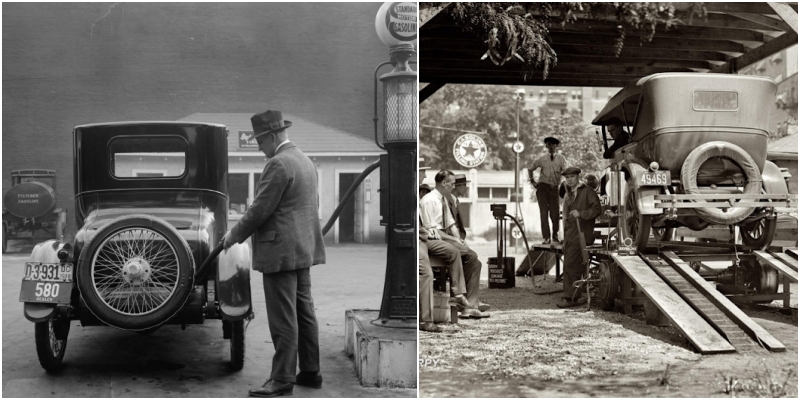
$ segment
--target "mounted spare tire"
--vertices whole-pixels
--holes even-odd
[[[686,194],[700,194],[697,183],[697,173],[704,162],[713,157],[722,157],[730,159],[740,167],[745,173],[747,180],[743,194],[761,194],[762,184],[761,172],[752,157],[740,147],[732,143],[717,141],[702,144],[688,155],[682,166],[681,173],[681,183]],[[694,208],[695,213],[703,219],[713,224],[730,225],[740,222],[753,213],[754,207],[732,207],[727,210],[716,208]]]
[[[99,319],[109,325],[125,330],[142,330],[155,327],[165,322],[182,309],[193,287],[194,271],[194,261],[188,245],[175,228],[163,220],[147,215],[130,215],[115,219],[100,228],[83,250],[78,261],[77,282],[82,296],[91,312]]]

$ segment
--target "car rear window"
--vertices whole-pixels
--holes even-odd
[[[115,139],[109,144],[111,160],[110,164],[112,175],[119,178],[145,178],[149,179],[165,177],[178,177],[183,175],[186,169],[186,155],[188,144],[185,139],[179,136],[123,136]]]
[[[738,92],[734,91],[693,91],[693,109],[696,111],[738,111]]]

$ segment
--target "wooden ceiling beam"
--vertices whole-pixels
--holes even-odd
[[[792,9],[788,4],[769,2],[771,3],[767,3],[780,17],[787,24],[791,27],[794,33],[798,33],[798,14],[796,9]]]
[[[761,29],[773,29],[786,32],[790,31],[793,29],[782,20],[759,14],[730,12],[726,15],[755,23],[765,27]]]
[[[747,66],[780,51],[798,43],[798,34],[793,32],[788,32],[770,42],[748,52],[728,62],[709,71],[715,73],[735,73]]]
[[[548,86],[564,86],[587,87],[622,87],[632,79],[618,80],[601,80],[584,77],[576,76],[570,79],[561,79],[533,80],[525,81],[520,77],[494,77],[490,76],[472,77],[467,78],[463,77],[446,75],[439,75],[431,79],[438,80],[446,79],[448,84],[477,84],[500,85]],[[426,82],[430,80],[424,73],[420,77],[421,81]]]
[[[683,60],[697,60],[726,62],[733,58],[733,57],[721,52],[711,51],[700,51],[669,49],[660,49],[647,47],[631,46],[624,46],[619,56],[621,58],[649,58]],[[560,58],[565,55],[615,57],[615,49],[611,47],[560,44],[552,46]]]
[[[559,64],[552,68],[550,72],[584,74],[591,73],[625,75],[631,74],[646,75],[662,72],[694,72],[689,68],[659,67],[637,66],[627,66],[611,63],[609,64],[590,64],[582,65]],[[424,66],[420,69],[432,68],[451,69],[455,71],[480,71],[484,73],[501,72],[522,73],[522,68],[519,62],[507,63],[502,66],[497,66],[488,60],[481,61],[437,59],[424,60]]]
[[[682,25],[676,26],[667,31],[664,30],[664,25],[657,27],[654,37],[675,38],[709,39],[728,40],[739,40],[763,42],[765,41],[763,33],[753,30]],[[579,20],[574,23],[566,25],[562,27],[551,27],[549,32],[578,32],[598,34],[618,35],[618,28],[619,23],[615,21],[583,20]],[[643,36],[643,33],[629,29],[626,32],[626,36]]]
[[[672,59],[650,58],[623,57],[605,56],[572,55],[568,54],[558,53],[558,64],[556,68],[567,64],[572,65],[590,65],[599,64],[629,66],[643,66],[673,68],[685,68],[709,70],[717,66],[717,65],[704,60],[678,60]]]
[[[427,85],[419,91],[419,103],[423,102],[429,97],[435,93],[440,89],[445,86],[446,82],[442,81],[433,81]]]
[[[732,12],[758,14],[769,14],[776,15],[775,11],[766,3],[752,2],[707,2],[702,4],[708,12]],[[691,9],[694,3],[671,3],[679,10],[687,10]],[[789,6],[797,12],[797,3],[793,3]]]

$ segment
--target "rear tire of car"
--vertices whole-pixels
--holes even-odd
[[[240,320],[238,321],[231,321],[230,324],[231,335],[230,340],[230,345],[231,361],[230,366],[233,371],[238,371],[242,369],[244,365],[245,351],[245,320]]]
[[[175,228],[161,219],[146,215],[131,215],[115,219],[100,228],[82,251],[78,262],[77,283],[89,310],[99,319],[109,325],[126,330],[144,330],[163,324],[182,309],[192,290],[195,270],[192,256],[188,245]]]
[[[769,218],[764,217],[752,223],[741,225],[740,230],[743,244],[761,250],[766,250],[771,244],[774,238],[777,227],[777,218],[773,217]]]
[[[54,373],[60,371],[63,367],[63,358],[65,353],[70,325],[70,321],[58,319],[52,317],[46,321],[35,323],[35,340],[37,355],[41,366],[49,373]],[[62,339],[58,339],[59,335]]]
[[[640,252],[644,251],[650,236],[652,215],[643,215],[639,212],[634,191],[631,189],[626,197],[626,219],[628,235],[633,241],[632,245]],[[629,182],[628,187],[632,189],[633,185]]]

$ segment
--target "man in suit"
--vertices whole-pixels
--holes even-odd
[[[465,240],[466,238],[466,231],[461,216],[459,207],[460,203],[457,197],[463,197],[467,195],[468,188],[467,185],[470,181],[467,179],[465,174],[455,174],[455,185],[450,197],[448,200],[450,208],[454,215],[453,215],[459,234],[460,239]]]
[[[232,245],[252,237],[253,249],[253,269],[262,272],[266,299],[267,315],[272,341],[275,349],[270,377],[261,387],[248,391],[252,397],[270,397],[292,394],[294,383],[317,388],[322,386],[319,362],[318,329],[311,292],[310,266],[325,263],[325,249],[318,217],[317,178],[315,165],[297,146],[289,141],[286,130],[292,123],[283,119],[280,111],[268,110],[251,117],[255,140],[268,159],[258,184],[257,194],[250,207],[240,220],[224,237],[224,246],[226,250]],[[299,358],[300,373],[295,376]]]

